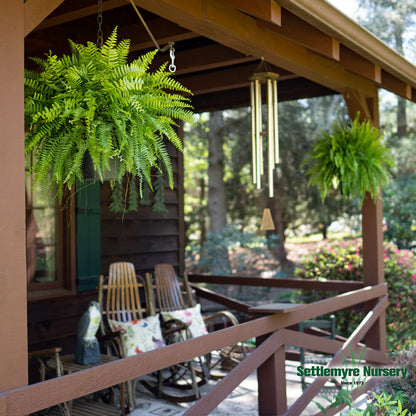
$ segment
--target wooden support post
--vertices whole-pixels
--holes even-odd
[[[364,286],[376,285],[384,282],[384,266],[382,212],[382,203],[379,197],[375,202],[367,193],[362,208],[362,227],[363,249],[363,275]],[[365,97],[357,91],[350,90],[343,93],[349,112],[351,118],[355,118],[357,111],[360,111],[360,117],[361,121],[368,119],[376,126],[379,127],[378,97],[376,92],[370,97]],[[384,352],[386,351],[386,332],[385,315],[384,312],[366,335],[366,345]],[[371,301],[366,304],[366,311],[371,310],[376,301]]]
[[[0,225],[0,325],[3,342],[0,343],[0,392],[27,384],[27,311],[26,278],[25,219],[24,122],[24,1],[2,0],[0,4],[0,66],[0,89],[1,93],[0,116]]]
[[[273,354],[257,369],[258,389],[258,412],[259,416],[283,415],[287,409],[286,381],[285,364],[285,346],[283,345]],[[258,343],[265,339],[263,337],[258,339]]]

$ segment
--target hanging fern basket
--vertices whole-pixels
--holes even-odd
[[[87,181],[91,180],[96,181],[101,179],[98,172],[96,170],[92,159],[90,154],[88,150],[84,154],[81,170],[83,179]],[[120,167],[120,162],[118,158],[109,159],[109,168],[103,171],[103,178],[102,176],[103,181],[108,181],[117,180],[119,175]]]
[[[303,165],[309,166],[307,173],[310,177],[309,184],[318,186],[323,201],[331,189],[339,189],[345,198],[355,198],[360,197],[362,205],[367,191],[374,201],[380,193],[380,189],[388,183],[391,176],[390,171],[394,164],[389,150],[382,142],[383,138],[379,130],[368,121],[360,122],[358,112],[353,122],[348,125],[339,122],[334,124],[332,133],[323,132],[318,139],[312,152],[306,159]]]
[[[41,72],[25,70],[25,117],[26,125],[25,154],[33,153],[35,162],[32,168],[35,182],[45,182],[52,190],[56,185],[57,195],[60,201],[65,188],[71,189],[76,180],[84,180],[86,158],[92,163],[95,178],[103,182],[106,171],[113,171],[113,163],[118,164],[118,171],[114,179],[121,184],[125,175],[129,174],[137,180],[140,194],[145,182],[152,190],[152,175],[166,173],[170,187],[173,188],[173,176],[171,162],[165,144],[167,140],[182,152],[182,143],[175,130],[177,120],[193,122],[193,114],[189,99],[190,91],[174,80],[164,64],[156,72],[150,72],[149,68],[157,51],[150,52],[127,64],[130,42],[126,40],[117,41],[116,28],[101,48],[90,42],[84,45],[70,41],[71,55],[59,57],[49,52],[45,59],[31,58],[40,66]]]

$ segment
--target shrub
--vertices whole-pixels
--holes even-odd
[[[386,243],[384,249],[385,280],[388,284],[389,302],[386,312],[387,330],[387,345],[390,350],[398,347],[409,339],[416,338],[416,327],[408,324],[416,314],[416,295],[415,291],[416,273],[416,258],[411,250],[399,250],[393,243]],[[363,278],[362,255],[362,243],[360,239],[335,242],[321,248],[306,258],[295,272],[297,277],[319,280],[345,280],[359,281]],[[337,334],[344,336],[349,336],[363,317],[363,312],[354,310],[337,313]],[[304,300],[311,302],[332,296],[329,292],[313,292],[304,292]]]
[[[398,368],[403,368],[407,369],[407,373],[405,379],[397,378],[389,378],[379,387],[391,395],[396,395],[403,391],[405,397],[404,404],[404,408],[413,413],[416,413],[416,345],[414,345],[405,350],[401,351],[396,351],[394,356],[392,365]]]

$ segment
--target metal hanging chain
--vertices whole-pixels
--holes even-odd
[[[170,48],[170,52],[171,64],[169,66],[169,71],[173,73],[176,72],[176,65],[174,64],[175,58],[175,50],[172,45]]]
[[[176,42],[170,42],[162,48],[159,45],[157,41],[153,35],[150,29],[147,25],[145,21],[137,8],[133,0],[129,0],[132,6],[139,18],[146,30],[157,49],[161,52],[164,52],[170,49],[170,53],[171,63],[169,66],[169,70],[170,72],[174,72],[176,71],[176,67],[174,63],[175,59],[175,50],[173,47],[175,43]]]
[[[98,0],[98,6],[97,21],[98,25],[97,36],[97,47],[99,47],[100,48],[103,44],[103,38],[102,23],[103,19],[102,14],[102,0]]]

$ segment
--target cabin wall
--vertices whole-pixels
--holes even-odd
[[[109,211],[109,206],[111,195],[110,185],[106,183],[100,186],[101,223],[101,273],[107,274],[110,263],[118,261],[129,261],[134,263],[138,274],[153,271],[155,265],[159,263],[172,263],[180,272],[184,269],[183,202],[183,169],[182,154],[169,147],[174,175],[174,189],[170,189],[166,182],[164,191],[167,213],[154,213],[150,207],[142,207],[135,213],[114,214]],[[73,351],[76,338],[77,324],[81,315],[87,308],[89,302],[97,298],[96,290],[90,290],[59,297],[51,297],[41,300],[31,300],[28,304],[28,334],[29,350],[34,350],[52,346],[62,346],[65,352]]]

